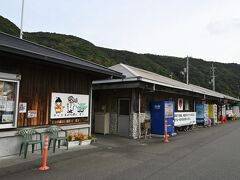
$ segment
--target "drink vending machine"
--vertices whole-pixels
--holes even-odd
[[[208,117],[209,119],[208,114],[208,104],[196,104],[196,123],[199,125],[207,126],[208,124]]]
[[[160,135],[164,135],[165,130],[165,126],[166,124],[167,133],[171,135],[172,134],[174,133],[174,102],[172,101],[156,101],[151,103],[151,133],[153,134]]]
[[[209,104],[208,107],[208,113],[209,117],[211,120],[211,124],[213,125],[217,124],[217,105],[215,104]]]

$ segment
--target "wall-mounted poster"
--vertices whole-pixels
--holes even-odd
[[[181,111],[183,110],[183,98],[178,98],[178,110]]]
[[[52,93],[51,104],[51,119],[68,118],[88,117],[89,105],[89,95],[72,94],[62,93]]]
[[[0,96],[0,111],[5,111],[6,110],[7,100],[7,96]]]
[[[13,122],[13,118],[14,118],[13,114],[3,114],[2,117],[2,123],[12,123]]]
[[[9,101],[7,101],[6,106],[6,111],[9,112],[13,112],[15,107],[15,102],[11,100]]]
[[[37,117],[37,110],[28,110],[28,116],[26,117],[30,118],[33,118]]]
[[[27,103],[25,102],[20,102],[19,105],[19,113],[26,113],[27,111]]]

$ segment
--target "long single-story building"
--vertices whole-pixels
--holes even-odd
[[[27,127],[35,128],[37,131],[42,132],[50,125],[59,125],[66,130],[76,130],[87,134],[91,134],[92,85],[92,80],[106,79],[123,78],[122,74],[106,67],[69,55],[41,45],[24,40],[0,32],[0,148],[0,157],[18,153],[20,148],[21,141],[17,133],[19,129]]]
[[[179,113],[186,112],[196,112],[196,104],[200,104],[204,103],[212,105],[218,105],[219,113],[218,111],[219,119],[222,115],[222,106],[225,104],[231,103],[239,101],[239,99],[222,94],[205,88],[190,84],[186,84],[170,78],[162,76],[158,74],[134,67],[124,64],[118,64],[109,68],[123,74],[126,77],[121,79],[99,80],[93,82],[94,96],[94,117],[93,122],[98,133],[99,121],[104,118],[108,120],[102,121],[110,128],[105,128],[107,133],[134,138],[141,138],[141,124],[146,120],[151,120],[151,109],[150,104],[155,101],[166,100],[175,102],[175,107],[174,111]]]

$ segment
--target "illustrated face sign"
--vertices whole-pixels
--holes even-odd
[[[51,104],[51,119],[68,118],[87,117],[89,117],[88,116],[89,96],[87,95],[74,94],[60,93],[52,93]]]

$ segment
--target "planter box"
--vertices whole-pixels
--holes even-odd
[[[79,146],[79,141],[69,141],[68,144],[69,149],[70,148]]]
[[[88,140],[80,141],[80,145],[90,145],[91,141],[90,139]]]

